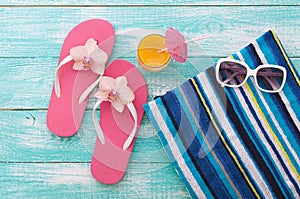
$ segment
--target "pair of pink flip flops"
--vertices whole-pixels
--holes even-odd
[[[108,21],[97,19],[83,22],[73,28],[67,36],[63,44],[60,56],[58,69],[57,69],[55,81],[50,100],[47,117],[47,125],[50,131],[56,135],[65,137],[72,136],[78,131],[82,121],[87,103],[89,94],[93,87],[99,84],[99,89],[95,95],[98,100],[93,111],[93,119],[96,131],[98,135],[91,164],[91,174],[99,181],[106,184],[113,184],[118,182],[123,178],[129,161],[140,122],[141,122],[144,111],[142,106],[147,100],[147,90],[144,78],[136,67],[128,61],[122,60],[113,60],[105,69],[105,66],[111,54],[114,44],[115,33],[112,25]],[[100,124],[97,120],[95,114],[96,107],[100,105]]]

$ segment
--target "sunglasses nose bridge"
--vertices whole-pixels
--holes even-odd
[[[256,70],[253,70],[248,68],[248,72],[247,72],[249,76],[253,76],[253,78],[256,74]]]

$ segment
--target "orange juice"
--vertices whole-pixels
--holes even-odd
[[[166,51],[158,52],[161,50],[166,48],[164,36],[157,34],[152,34],[143,38],[139,44],[137,51],[137,59],[139,64],[146,70],[153,72],[157,72],[165,68],[170,63],[171,57],[169,53],[165,50]]]

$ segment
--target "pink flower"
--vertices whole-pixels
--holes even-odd
[[[98,47],[97,42],[93,38],[89,38],[86,42],[84,46],[79,46],[71,48],[70,53],[70,54],[75,62],[73,66],[74,71],[75,70],[91,70],[94,72],[98,74],[103,74],[105,66],[105,64],[108,58],[107,54],[102,50]]]
[[[105,76],[100,79],[99,86],[99,90],[95,93],[95,97],[102,101],[107,101],[111,102],[113,107],[119,112],[123,112],[124,106],[133,101],[135,97],[133,92],[127,85],[127,80],[125,76],[120,76],[115,79],[111,77],[110,77]]]

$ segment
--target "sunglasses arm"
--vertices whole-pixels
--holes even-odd
[[[265,78],[274,90],[276,90],[279,86],[276,81],[272,81],[268,76],[263,77]],[[278,85],[275,85],[276,84]]]
[[[276,72],[258,72],[257,75],[260,76],[266,77],[267,76],[277,77],[281,77],[284,75],[282,73]]]

